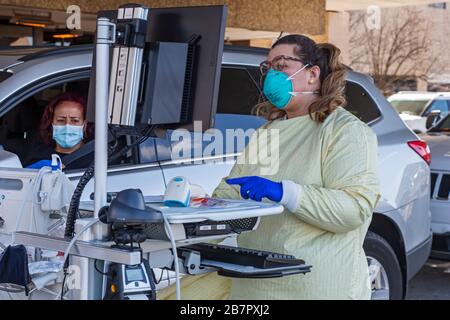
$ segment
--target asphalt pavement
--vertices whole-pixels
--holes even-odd
[[[408,300],[450,300],[450,261],[429,260],[417,275],[411,280],[407,297]]]

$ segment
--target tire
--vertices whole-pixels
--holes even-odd
[[[372,281],[372,299],[375,300],[381,299],[398,300],[403,300],[403,282],[402,273],[398,259],[393,249],[385,239],[376,233],[369,231],[365,239],[363,247],[367,257],[371,276],[377,274],[376,281]]]

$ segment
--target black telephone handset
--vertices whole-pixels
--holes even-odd
[[[156,223],[163,223],[162,212],[153,208],[146,207],[144,197],[141,190],[137,189],[128,189],[118,193],[115,199],[112,200],[110,206],[102,208],[102,221],[109,224],[118,223],[129,225]]]
[[[116,198],[112,200],[110,205],[102,208],[99,213],[99,217],[102,222],[111,225],[113,233],[113,238],[116,243],[123,245],[131,243],[141,243],[146,240],[145,229],[147,224],[160,223],[164,222],[162,215],[162,212],[153,208],[146,207],[144,197],[141,190],[137,189],[128,189],[118,193]]]

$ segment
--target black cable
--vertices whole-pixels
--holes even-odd
[[[156,159],[157,162],[160,170],[161,170],[165,187],[167,188],[167,182],[163,168],[159,159],[158,150],[156,141],[155,140],[154,147]]]
[[[109,277],[110,275],[109,273],[105,273],[98,269],[97,262],[99,260],[95,259],[94,262],[94,267],[97,272],[102,275],[105,276]]]
[[[72,196],[67,216],[64,238],[73,238],[75,231],[75,223],[77,218],[79,206],[82,194],[86,186],[94,175],[95,165],[95,160],[88,167],[79,181]],[[113,156],[115,149],[117,146],[117,133],[110,126],[109,131],[115,139],[116,144],[111,148],[109,146],[108,157],[108,164],[115,161],[127,153],[132,148],[146,141],[150,136],[154,130],[154,126],[147,126],[143,133],[143,136],[138,139],[135,143],[126,146]],[[68,274],[69,260],[69,254],[63,266],[64,274],[61,291],[61,300],[63,300],[65,283]]]
[[[94,174],[95,164],[92,162],[79,181],[72,196],[67,215],[65,231],[64,237],[69,238],[73,238],[75,230],[75,223],[77,216],[82,193],[83,193],[85,187],[89,181],[90,181]]]
[[[64,236],[71,239],[74,235],[75,222],[77,218],[79,206],[82,194],[85,188],[85,187],[94,175],[95,171],[95,162],[92,162],[83,175],[80,179],[76,187],[71,200],[68,212],[67,217],[65,232]],[[108,164],[113,162],[117,160],[124,155],[131,149],[136,146],[144,142],[149,138],[153,131],[154,126],[148,126],[144,131],[142,136],[132,144],[126,146],[113,156],[115,150],[110,148],[108,154]],[[113,136],[117,139],[116,132],[111,130]]]
[[[166,189],[167,187],[167,181],[165,175],[164,170],[162,166],[160,161],[158,161],[158,164],[160,169],[162,173],[164,183],[165,187]]]
[[[150,271],[152,272],[153,278],[155,282],[155,284],[159,284],[159,282],[156,282],[156,275],[153,268],[151,268]]]
[[[67,275],[67,271],[65,268],[64,272],[64,276],[61,289],[60,300],[65,300],[63,299],[64,295],[64,289]]]
[[[161,269],[161,274],[159,280],[158,279],[158,284],[161,283],[162,279],[163,279],[164,271],[165,270]]]
[[[153,268],[151,269],[150,269],[153,275],[153,278],[155,282],[155,284],[160,284],[162,280],[164,273],[165,270],[163,269],[159,269],[161,270],[161,274],[159,279],[160,280],[156,281],[156,275]]]
[[[170,276],[168,268],[167,270],[167,276],[168,286],[170,286]]]

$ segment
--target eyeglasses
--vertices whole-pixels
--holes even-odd
[[[279,71],[284,71],[288,66],[288,61],[294,61],[303,63],[303,61],[297,58],[281,55],[276,57],[271,61],[263,61],[260,65],[260,71],[262,75],[265,75],[271,69],[272,69]]]

